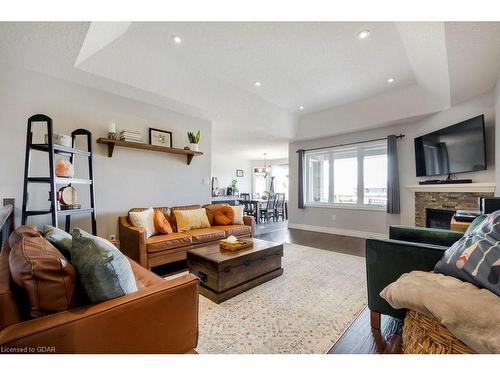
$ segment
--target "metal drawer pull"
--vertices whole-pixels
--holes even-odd
[[[268,257],[264,256],[260,258],[261,261],[265,261],[267,258]]]
[[[250,266],[251,262],[252,261],[247,260],[245,261],[244,262],[245,267],[246,266]]]
[[[207,273],[206,275],[204,272],[198,271],[197,274],[200,279],[202,283],[206,283],[208,279]]]

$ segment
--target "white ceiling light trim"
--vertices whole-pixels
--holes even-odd
[[[172,38],[173,42],[178,45],[179,44],[183,43],[182,42],[182,38],[180,36],[174,35]]]
[[[391,77],[392,78],[388,78],[387,82],[390,84],[394,83],[395,82],[395,78]]]
[[[262,83],[260,81],[256,81],[254,84],[255,87],[261,87]]]
[[[367,39],[370,35],[371,34],[370,30],[365,29],[365,30],[360,31],[357,35],[357,38],[361,40]]]

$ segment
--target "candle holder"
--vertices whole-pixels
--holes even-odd
[[[108,132],[108,138],[114,140],[116,140],[117,139],[116,132]]]

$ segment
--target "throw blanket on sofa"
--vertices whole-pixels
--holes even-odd
[[[486,289],[481,289],[468,282],[464,282],[453,277],[429,272],[413,271],[403,275],[396,281],[385,288],[380,295],[394,308],[404,308],[416,311],[437,320],[447,328],[458,338],[474,350],[480,353],[500,353],[500,298],[493,293]]]

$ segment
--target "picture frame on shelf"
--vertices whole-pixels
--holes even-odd
[[[159,146],[172,148],[172,132],[159,129],[151,128],[149,128],[149,144],[156,146]]]
[[[240,169],[237,169],[236,172],[236,177],[244,177],[244,171]]]

